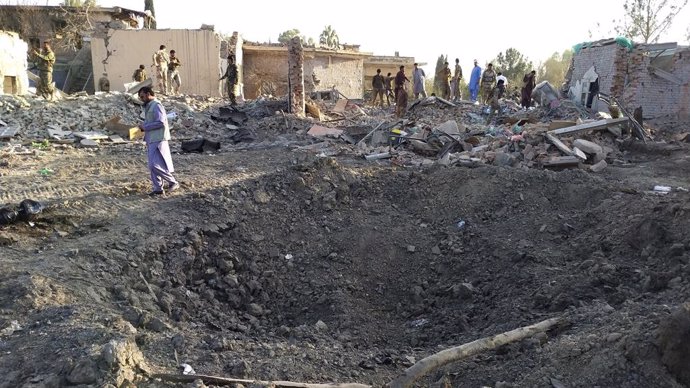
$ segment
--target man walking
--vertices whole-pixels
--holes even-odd
[[[144,110],[145,118],[143,123],[138,126],[144,133],[144,139],[147,145],[147,154],[148,166],[153,187],[153,189],[148,196],[155,196],[164,194],[163,182],[167,182],[167,191],[173,191],[179,188],[179,184],[172,174],[174,171],[170,150],[168,142],[171,138],[166,111],[162,104],[155,98],[155,94],[151,87],[143,87],[138,92],[138,97],[144,104]]]
[[[423,98],[427,98],[427,94],[425,90],[425,79],[426,75],[423,69],[419,68],[417,63],[414,63],[413,78],[413,88],[414,98],[418,100],[420,93]]]
[[[225,74],[219,80],[227,79],[226,86],[229,97],[231,101],[231,105],[233,106],[237,105],[236,101],[236,97],[238,82],[238,70],[237,66],[234,62],[234,57],[231,53],[228,58],[228,65]]]
[[[43,42],[43,48],[40,54],[35,50],[32,52],[37,59],[37,65],[39,72],[39,76],[40,80],[37,86],[37,91],[43,98],[52,100],[55,92],[53,84],[53,67],[56,60],[55,55],[51,48],[51,42],[47,40]]]
[[[463,78],[462,70],[459,64],[459,58],[455,58],[455,64],[454,73],[452,83],[452,91],[451,96],[454,102],[456,102],[462,99],[462,93],[460,89],[460,83]]]
[[[373,93],[372,106],[376,106],[377,97],[380,98],[380,106],[383,107],[383,98],[385,90],[385,80],[381,73],[381,69],[377,69],[377,74],[373,77],[372,81]]]
[[[169,57],[166,51],[165,52],[166,46],[161,44],[159,50],[154,53],[152,57],[153,61],[152,67],[154,67],[154,73],[156,77],[157,81],[157,85],[159,92],[164,94],[168,91],[167,74]]]
[[[470,80],[469,85],[470,97],[471,101],[476,103],[477,101],[479,90],[479,84],[481,73],[481,69],[478,65],[478,62],[475,58],[474,62],[474,66],[472,71]]]
[[[169,85],[170,91],[173,95],[177,95],[179,91],[181,84],[181,79],[179,73],[179,67],[182,66],[180,61],[178,57],[176,57],[176,50],[171,50],[168,64],[167,77]]]

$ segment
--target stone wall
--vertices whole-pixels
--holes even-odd
[[[182,64],[179,70],[182,81],[180,92],[184,94],[194,94],[214,96],[220,96],[222,91],[220,78],[226,69],[222,67],[220,56],[220,36],[214,32],[207,30],[174,30],[109,30],[106,35],[93,37],[91,45],[94,78],[100,78],[102,74],[106,73],[111,85],[111,90],[124,90],[124,84],[132,81],[132,74],[141,63],[145,65],[149,77],[153,77],[152,62],[152,56],[161,44],[166,46],[168,51],[174,48]]]
[[[29,83],[27,75],[27,60],[28,44],[19,38],[18,33],[10,32],[0,31],[0,94],[17,94],[22,95],[27,93]]]
[[[314,90],[312,79],[313,73],[320,82],[317,89],[324,90],[329,89],[333,86],[346,96],[353,99],[362,98],[363,94],[363,56],[339,56],[335,54],[322,53],[304,48],[304,79],[306,91]],[[262,92],[276,96],[285,96],[287,92],[288,62],[286,49],[270,49],[245,47],[243,56],[244,66],[244,92],[246,97],[250,99],[257,98]]]

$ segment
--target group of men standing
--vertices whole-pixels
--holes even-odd
[[[152,57],[153,62],[152,66],[160,93],[178,95],[182,83],[179,71],[180,66],[182,66],[180,59],[176,55],[176,51],[171,49],[168,55],[165,45],[160,45],[159,50],[154,53]],[[132,77],[134,81],[141,82],[146,79],[146,74],[144,65],[140,65],[134,73]]]

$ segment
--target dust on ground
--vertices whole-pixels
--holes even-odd
[[[677,310],[690,293],[689,193],[675,188],[690,188],[690,162],[687,144],[621,144],[626,162],[595,174],[578,169],[558,171],[485,165],[477,167],[400,167],[385,161],[371,163],[353,155],[326,156],[301,147],[315,142],[303,133],[310,123],[278,115],[249,122],[259,137],[255,143],[233,145],[220,135],[223,146],[218,153],[184,154],[174,140],[174,164],[183,189],[154,200],[144,194],[149,191],[144,148],[140,143],[86,149],[63,145],[2,157],[0,199],[10,205],[31,197],[47,206],[36,219],[0,228],[0,387],[116,386],[159,387],[185,386],[150,377],[157,373],[180,373],[179,364],[189,364],[198,374],[269,380],[313,382],[354,382],[382,386],[420,359],[447,348],[554,317],[564,317],[566,325],[441,368],[417,383],[427,387],[447,379],[452,386],[483,387],[686,387],[688,330]],[[671,185],[672,193],[658,196],[649,192],[654,185]],[[285,134],[283,123],[294,130]]]

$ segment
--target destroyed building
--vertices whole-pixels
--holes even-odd
[[[650,44],[638,44],[620,40],[609,39],[580,45],[576,49],[571,66],[571,76],[568,85],[568,94],[571,99],[583,105],[587,105],[588,99],[594,108],[605,110],[606,106],[598,106],[597,99],[593,98],[595,93],[590,93],[590,85],[598,85],[599,92],[617,98],[630,111],[641,108],[644,119],[671,118],[686,121],[690,119],[690,48],[676,43]]]
[[[154,77],[151,69],[152,55],[158,50],[160,45],[165,45],[169,51],[174,49],[182,64],[179,70],[182,80],[181,93],[186,94],[196,94],[214,96],[221,96],[223,82],[218,80],[225,70],[225,60],[221,58],[221,37],[211,30],[168,29],[170,30],[113,30],[96,33],[91,41],[91,54],[93,65],[93,72],[96,77],[106,75],[114,90],[123,90],[123,85],[132,82],[132,73],[141,64],[145,65],[150,77]],[[230,51],[239,52],[238,61],[242,59],[240,41]]]
[[[137,28],[146,17],[146,13],[120,7],[89,7],[2,5],[0,9],[0,30],[16,32],[32,48],[40,48],[42,41],[53,40],[53,49],[56,55],[53,77],[56,87],[68,93],[84,90],[92,93],[94,89],[94,76],[92,72],[89,37],[93,31],[100,29],[128,29]]]
[[[26,53],[28,49],[27,43],[19,38],[18,34],[13,32],[0,31],[0,94],[25,94],[28,88],[27,65]]]
[[[377,69],[381,69],[381,74],[385,77],[389,72],[393,76],[395,76],[399,70],[399,66],[405,66],[406,69],[411,69],[407,71],[410,73],[415,61],[415,57],[400,56],[397,51],[394,56],[379,56],[377,55],[366,58],[364,62],[364,90],[372,90],[372,81]],[[422,66],[426,64],[424,63],[419,65]]]
[[[360,98],[363,94],[364,60],[373,54],[359,51],[359,46],[350,45],[341,50],[336,50],[313,47],[304,47],[304,71],[305,87],[308,91],[335,88],[344,95],[350,98]],[[243,47],[244,63],[244,93],[247,98],[252,99],[262,94],[269,94],[279,96],[287,94],[288,86],[288,54],[287,47],[279,44],[265,44],[245,42]]]

